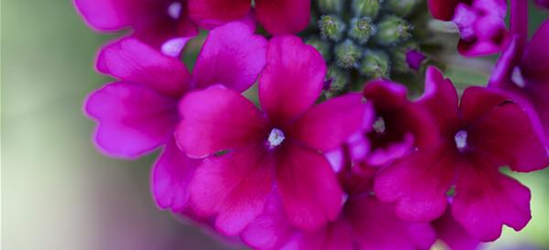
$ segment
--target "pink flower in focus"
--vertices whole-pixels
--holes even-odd
[[[326,65],[320,54],[312,47],[304,44],[299,38],[292,36],[274,37],[269,43],[266,66],[259,81],[259,101],[264,112],[259,111],[254,104],[235,91],[219,86],[188,94],[181,103],[180,113],[183,118],[176,132],[177,141],[181,149],[191,157],[196,158],[208,157],[196,171],[190,186],[191,202],[196,212],[203,216],[217,216],[216,226],[219,231],[231,235],[237,234],[251,221],[263,212],[268,198],[274,191],[280,195],[284,209],[292,224],[300,228],[315,229],[336,218],[341,210],[342,191],[328,162],[320,152],[337,148],[352,134],[359,129],[367,108],[361,103],[362,97],[358,94],[347,95],[313,106],[321,92],[326,71]],[[223,155],[214,155],[227,150]]]
[[[507,96],[496,90],[478,87],[471,87],[466,89],[458,105],[457,93],[451,82],[443,77],[441,73],[433,67],[427,70],[426,93],[418,102],[429,110],[439,126],[440,142],[425,150],[420,150],[397,161],[387,168],[381,169],[376,178],[375,191],[379,199],[386,202],[397,202],[397,213],[401,218],[413,221],[430,221],[439,217],[445,212],[448,201],[446,193],[455,185],[456,195],[451,203],[453,216],[470,234],[482,241],[492,241],[498,238],[503,224],[520,231],[531,218],[529,205],[530,193],[528,189],[517,181],[499,172],[499,166],[509,166],[511,170],[519,172],[529,172],[538,170],[547,166],[549,160],[544,146],[535,133],[526,113],[522,107],[510,101]]]
[[[359,250],[378,249],[382,250],[403,249],[429,249],[437,239],[434,229],[427,223],[406,222],[397,217],[395,213],[395,205],[380,202],[372,193],[372,181],[377,169],[371,168],[368,174],[361,176],[352,175],[347,168],[341,172],[339,177],[347,195],[343,205],[342,212],[336,220],[315,231],[304,231],[291,226],[276,199],[271,200],[266,212],[248,226],[241,235],[243,241],[255,249],[268,250],[282,249],[287,250],[293,249],[314,250]]]
[[[193,89],[203,89],[215,84],[219,84],[239,92],[246,90],[255,82],[266,61],[266,52],[267,42],[263,37],[253,34],[249,26],[239,23],[231,23],[211,31],[198,57],[192,77],[184,64],[177,59],[164,55],[136,39],[126,38],[105,47],[100,53],[97,64],[98,70],[118,78],[118,82],[108,84],[90,95],[85,104],[85,113],[99,123],[95,133],[95,141],[98,148],[109,156],[133,159],[150,152],[163,145],[167,145],[154,167],[153,174],[153,192],[160,207],[181,211],[186,207],[188,196],[187,186],[189,178],[193,175],[195,166],[201,161],[189,158],[179,151],[174,142],[174,130],[180,119],[177,108],[180,98]]]
[[[500,88],[506,91],[525,108],[537,131],[540,136],[545,143],[546,147],[549,148],[549,51],[547,47],[549,43],[549,21],[545,21],[530,41],[526,44],[527,27],[524,27],[523,34],[517,33],[509,46],[498,61],[490,82],[490,87]]]
[[[255,13],[259,22],[268,32],[274,35],[289,34],[295,34],[305,29],[309,23],[310,19],[310,12],[311,4],[310,0],[254,0]],[[224,23],[242,18],[249,12],[252,5],[252,0],[189,0],[189,9],[190,15],[194,21],[204,28],[211,28]]]
[[[465,56],[479,56],[492,54],[500,52],[505,44],[508,34],[505,23],[505,19],[507,8],[507,4],[505,0],[428,0],[429,8],[432,15],[436,18],[445,21],[453,21],[457,26],[460,32],[461,39],[458,45],[458,51]]]
[[[190,38],[198,34],[198,30],[196,26],[189,18],[188,13],[187,0],[78,0],[74,0],[74,4],[89,26],[99,31],[106,32],[113,32],[132,27],[135,37],[160,50],[169,55],[178,56],[186,41]]]
[[[447,209],[443,216],[436,220],[432,222],[432,226],[433,225],[437,233],[437,237],[447,245],[449,249],[456,250],[472,250],[479,249],[482,244],[476,239],[472,236],[468,234],[462,226],[454,219],[450,209]]]

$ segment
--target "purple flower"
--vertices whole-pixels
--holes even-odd
[[[379,199],[386,202],[397,202],[397,213],[401,218],[414,221],[429,221],[440,217],[444,212],[448,203],[447,192],[455,185],[456,195],[452,202],[452,214],[468,233],[482,241],[492,241],[498,238],[503,224],[518,230],[522,229],[530,219],[530,191],[517,181],[499,172],[499,166],[509,166],[512,171],[529,172],[545,168],[549,162],[548,156],[543,144],[536,135],[525,111],[500,91],[488,88],[472,87],[466,89],[458,106],[458,96],[453,84],[434,68],[428,68],[425,94],[418,102],[429,110],[439,126],[440,141],[427,149],[418,151],[397,161],[390,166],[380,170],[375,183],[375,192]]]
[[[549,21],[545,21],[530,41],[526,44],[526,27],[519,28],[511,43],[499,60],[490,81],[490,86],[503,89],[508,93],[525,108],[539,135],[545,143],[546,147],[549,148],[549,50],[546,48],[549,43]]]
[[[310,11],[311,5],[310,0],[254,0],[257,19],[268,32],[274,35],[289,34],[295,34],[305,29],[309,23],[310,19]],[[249,12],[252,4],[252,0],[189,0],[190,17],[200,25],[205,28],[210,28],[231,21],[242,18]]]
[[[177,56],[188,39],[198,34],[198,30],[196,26],[189,18],[188,13],[187,0],[157,0],[153,1],[139,0],[74,0],[74,4],[89,26],[99,31],[106,32],[112,32],[117,31],[131,27],[134,31],[133,36],[162,51],[169,55]]]
[[[436,237],[434,229],[427,223],[419,223],[403,221],[395,215],[395,205],[381,202],[371,194],[372,182],[376,169],[363,176],[349,175],[348,169],[340,173],[340,179],[347,194],[342,206],[342,211],[336,220],[327,224],[318,230],[310,231],[299,230],[291,225],[282,210],[277,199],[273,199],[264,213],[249,225],[243,232],[241,236],[243,241],[255,249],[267,250],[282,249],[323,250],[381,249],[429,249],[435,241]]]
[[[190,186],[191,201],[196,212],[203,216],[217,216],[216,226],[219,231],[231,235],[237,234],[251,221],[263,212],[268,198],[272,193],[278,193],[290,222],[300,228],[315,229],[336,218],[340,211],[342,191],[328,162],[320,152],[337,148],[352,134],[360,128],[366,109],[359,94],[351,94],[312,106],[321,93],[327,67],[320,54],[312,47],[304,44],[299,38],[292,36],[283,36],[271,39],[267,54],[267,64],[259,80],[259,99],[263,112],[259,111],[254,104],[235,91],[218,86],[188,94],[180,104],[180,113],[183,118],[176,132],[177,141],[182,150],[193,158],[207,157],[196,171]]]
[[[97,64],[98,71],[115,76],[119,81],[108,84],[90,95],[85,104],[85,113],[99,123],[94,136],[96,144],[101,151],[111,156],[125,158],[136,158],[150,152],[163,145],[167,145],[153,170],[153,191],[160,207],[181,211],[186,207],[188,179],[192,176],[195,167],[200,161],[190,159],[180,152],[175,145],[173,136],[175,128],[180,119],[177,108],[180,98],[193,89],[203,89],[215,84],[219,84],[239,92],[246,90],[255,82],[266,61],[266,52],[267,42],[263,37],[253,34],[249,26],[239,23],[231,23],[211,31],[200,53],[192,76],[179,60],[162,54],[136,39],[126,38],[105,47],[100,53]]]
[[[502,50],[506,42],[508,34],[505,23],[505,19],[507,8],[507,4],[505,0],[429,0],[429,9],[433,17],[445,21],[453,21],[457,26],[460,32],[460,41],[458,45],[458,51],[465,56],[476,56],[487,55],[497,53]]]
[[[447,209],[443,216],[436,220],[432,223],[437,233],[437,237],[445,243],[450,249],[455,250],[472,250],[477,249],[481,246],[481,242],[476,239],[467,233],[463,227],[454,219],[450,209]]]

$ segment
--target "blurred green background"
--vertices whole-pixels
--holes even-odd
[[[92,145],[90,138],[94,125],[82,115],[81,106],[86,94],[110,80],[94,72],[93,62],[98,47],[115,36],[98,35],[86,27],[75,11],[70,0],[2,0],[1,7],[1,200],[1,245],[4,250],[170,250],[237,249],[242,247],[222,243],[212,235],[186,222],[177,222],[169,213],[156,209],[149,190],[149,171],[155,156],[132,162],[110,159],[99,154]],[[503,238],[488,247],[494,249],[533,249],[549,249],[549,170],[532,174],[522,174],[516,176],[533,191],[532,204],[533,220],[520,234],[506,228]],[[466,83],[481,83],[485,78],[455,67],[449,74],[456,81]],[[546,17],[547,13],[537,12],[532,14],[532,31]]]

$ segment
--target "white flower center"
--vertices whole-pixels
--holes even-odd
[[[376,121],[374,122],[373,127],[374,131],[381,134],[385,132],[386,128],[384,120],[382,117],[378,117]]]
[[[279,129],[275,128],[273,128],[270,133],[268,139],[269,144],[270,148],[273,148],[278,146],[284,141],[285,137],[284,133]]]
[[[468,135],[466,131],[461,130],[457,132],[454,138],[455,140],[456,146],[460,151],[464,150],[467,146],[467,137]]]
[[[515,67],[512,73],[511,78],[512,80],[515,84],[516,85],[521,88],[525,87],[525,81],[521,71],[519,67]]]
[[[180,18],[183,6],[182,3],[178,2],[174,2],[170,4],[168,8],[168,12],[169,16],[175,20],[179,19]]]

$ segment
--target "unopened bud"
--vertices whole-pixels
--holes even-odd
[[[413,28],[408,22],[401,18],[393,15],[383,17],[377,26],[377,31],[375,37],[377,43],[385,46],[389,46],[397,44],[403,42],[407,40],[411,37],[411,32]]]
[[[391,57],[391,61],[392,63],[391,67],[393,71],[404,73],[412,71],[417,71],[420,69],[425,57],[420,51],[418,45],[412,42],[409,42],[404,45],[400,46],[397,48],[393,48],[390,53]]]
[[[327,84],[325,90],[325,94],[327,98],[331,98],[341,94],[347,85],[349,81],[349,74],[346,72],[334,66],[330,66],[327,73],[326,78],[326,82]]]
[[[323,16],[322,16],[319,22],[319,27],[321,31],[321,34],[324,38],[329,39],[335,41],[339,41],[342,37],[345,30],[345,24],[338,17],[331,15],[325,15]]]
[[[317,0],[317,3],[318,7],[322,13],[330,13],[339,14],[343,11],[344,3],[346,1],[338,0]]]
[[[376,18],[380,10],[380,5],[383,0],[353,0],[352,6],[354,11],[355,16],[360,17],[368,17],[372,19]]]
[[[367,43],[372,34],[375,33],[375,27],[373,23],[367,18],[362,18],[360,19],[356,18],[351,21],[351,27],[349,32],[349,36],[355,40],[358,43],[362,45]]]
[[[385,6],[387,10],[395,14],[400,16],[405,17],[412,13],[415,7],[420,1],[418,0],[386,0]]]
[[[380,50],[366,50],[364,57],[359,68],[360,73],[370,78],[385,78],[389,76],[390,70],[390,60],[387,54]]]
[[[331,45],[328,42],[324,41],[319,37],[314,36],[306,40],[306,44],[313,46],[318,51],[320,52],[325,61],[329,61],[332,57]]]
[[[335,57],[337,65],[342,68],[347,69],[352,68],[357,66],[357,62],[361,57],[361,48],[359,47],[350,40],[347,40],[335,46]]]

